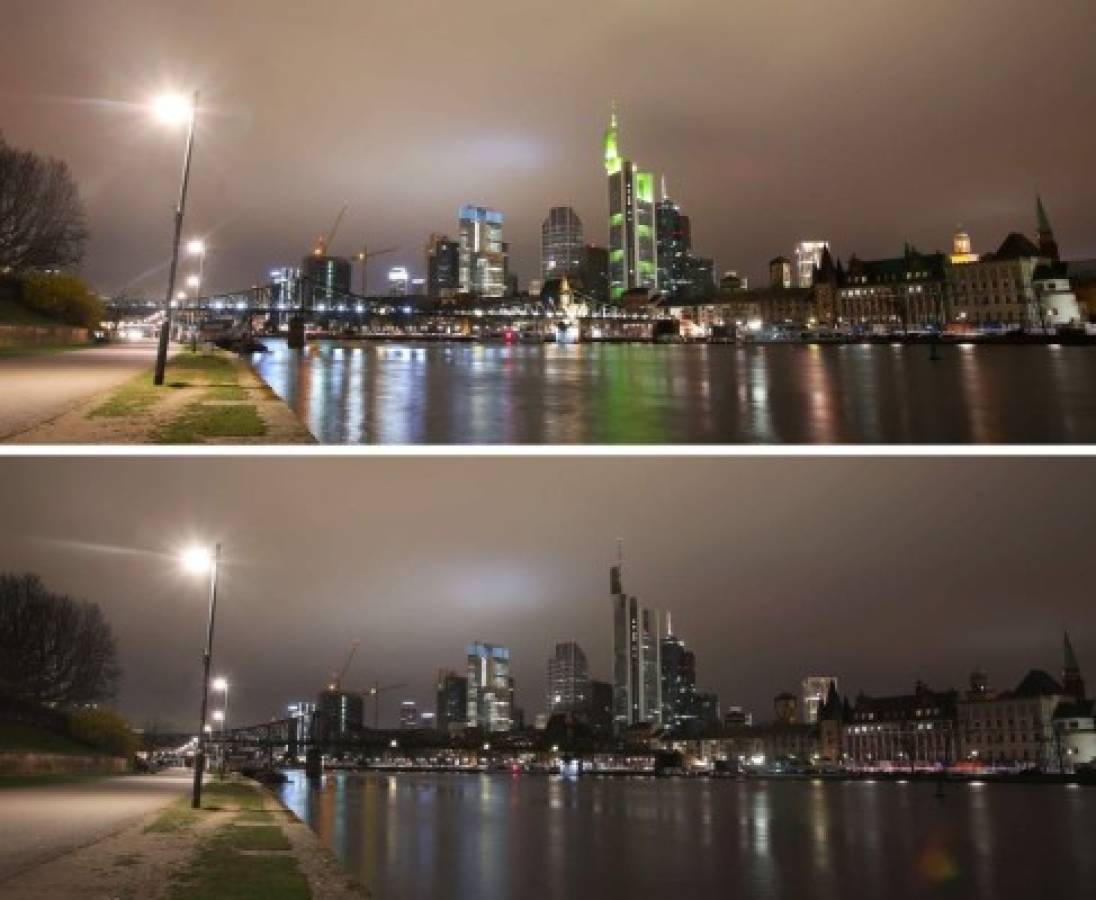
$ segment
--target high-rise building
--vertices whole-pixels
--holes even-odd
[[[696,716],[696,662],[694,653],[686,649],[684,642],[679,636],[673,634],[671,616],[667,615],[666,626],[667,634],[661,639],[660,656],[662,703],[662,724],[675,733],[685,733],[691,730],[691,725]]]
[[[589,679],[586,655],[580,646],[573,641],[557,644],[553,656],[549,658],[547,665],[547,693],[546,704],[549,715],[558,712],[574,712],[585,711],[589,694]]]
[[[332,741],[341,741],[349,739],[361,732],[363,725],[364,700],[361,694],[335,690],[326,690],[320,693],[317,712],[322,738]]]
[[[442,235],[432,234],[426,249],[426,260],[427,272],[426,287],[427,295],[432,299],[451,299],[460,292],[460,243]]]
[[[811,724],[817,723],[819,719],[819,713],[828,696],[832,684],[837,691],[837,678],[832,676],[809,676],[802,681],[802,699],[801,710],[804,722]]]
[[[408,296],[410,292],[410,275],[407,268],[400,266],[390,268],[388,275],[388,295],[391,297],[400,298]]]
[[[624,591],[622,579],[622,564],[611,567],[611,592],[613,596],[614,630],[614,720],[617,730],[640,724],[661,725],[662,717],[659,617],[657,610],[641,607],[636,597],[627,595]]]
[[[610,296],[609,273],[609,253],[606,248],[592,245],[588,245],[584,248],[582,264],[578,280],[583,293],[595,303],[608,303]]]
[[[688,261],[692,250],[691,223],[689,217],[682,213],[678,204],[668,197],[664,178],[662,189],[662,198],[656,206],[657,238],[658,278],[659,290],[675,300],[686,290],[689,282]]]
[[[590,680],[589,685],[589,691],[587,713],[591,728],[598,736],[608,736],[612,734],[614,727],[614,688],[612,684],[598,680]]]
[[[500,298],[506,295],[508,287],[508,246],[503,240],[503,213],[482,207],[467,206],[460,209],[459,264],[459,283],[461,292],[483,298]]]
[[[347,258],[318,255],[310,255],[304,259],[302,267],[302,293],[306,307],[313,308],[324,306],[328,307],[344,299],[350,293],[352,274],[351,262]]]
[[[828,250],[829,246],[828,242],[822,241],[801,241],[795,247],[796,286],[802,288],[809,288],[813,286],[814,280],[814,270],[821,264],[824,251]]]
[[[636,164],[619,154],[619,121],[614,109],[604,142],[604,158],[609,190],[609,255],[610,299],[617,302],[627,291],[638,289],[658,290],[658,265],[655,205],[655,181],[653,173],[641,171]]]
[[[438,671],[436,686],[436,727],[442,734],[461,730],[467,726],[468,714],[468,683],[467,678],[445,669]]]
[[[542,225],[541,270],[542,279],[546,282],[551,279],[572,278],[577,277],[581,272],[584,250],[583,225],[577,213],[570,207],[553,207]]]
[[[420,724],[420,716],[416,701],[406,700],[401,703],[399,723],[401,729],[410,730],[419,728]]]
[[[467,660],[468,671],[467,686],[467,722],[469,728],[479,728],[489,732],[509,732],[513,727],[513,681],[510,675],[510,649],[481,641],[468,645]]]

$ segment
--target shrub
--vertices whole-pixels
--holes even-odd
[[[79,278],[64,274],[35,274],[27,277],[23,282],[20,301],[23,306],[44,316],[72,326],[95,329],[105,317],[105,308],[101,302]]]
[[[75,711],[70,715],[69,726],[70,733],[75,739],[115,756],[131,757],[139,747],[139,739],[122,716],[110,710],[93,708]]]

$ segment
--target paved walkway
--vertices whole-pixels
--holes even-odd
[[[92,781],[0,790],[0,896],[4,895],[4,882],[17,874],[105,837],[137,821],[186,793],[191,783],[190,777],[181,769],[154,775],[111,777]]]
[[[110,389],[153,365],[155,356],[155,342],[143,341],[95,348],[20,356],[0,356],[0,441],[9,440],[22,433],[60,416],[96,394]]]

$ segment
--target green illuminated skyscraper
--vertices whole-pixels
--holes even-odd
[[[652,173],[639,170],[637,165],[621,156],[619,150],[619,122],[614,108],[604,142],[606,172],[609,180],[609,261],[610,297],[615,302],[626,292],[637,288],[655,291],[658,287],[657,246],[655,204],[655,179]]]

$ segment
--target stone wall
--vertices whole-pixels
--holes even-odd
[[[75,755],[44,753],[0,751],[0,776],[22,776],[52,774],[80,775],[121,774],[127,770],[127,760],[121,757],[93,755]]]
[[[0,347],[69,346],[89,343],[89,333],[87,329],[60,325],[54,326],[34,326],[0,325]]]

